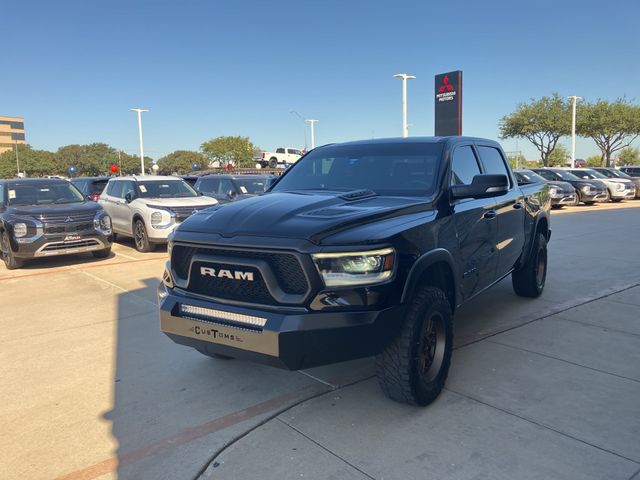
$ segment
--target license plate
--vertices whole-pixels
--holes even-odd
[[[71,242],[76,241],[81,239],[81,236],[79,235],[68,235],[64,237],[64,242]]]

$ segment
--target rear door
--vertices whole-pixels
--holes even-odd
[[[496,239],[498,228],[494,199],[461,199],[452,201],[453,216],[458,243],[460,260],[463,275],[461,288],[465,298],[469,298],[483,289],[495,280],[498,258],[496,247]],[[451,166],[450,185],[461,185],[470,184],[474,176],[480,174],[481,171],[474,147],[470,144],[461,144],[456,146],[452,154]]]
[[[508,192],[495,198],[498,221],[498,226],[496,246],[498,253],[498,262],[497,277],[501,277],[509,272],[519,259],[524,247],[524,197],[509,171],[504,157],[499,149],[488,145],[477,145],[484,172],[488,174],[504,174],[509,178],[510,186]]]

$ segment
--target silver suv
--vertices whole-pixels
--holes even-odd
[[[215,199],[198,194],[194,189],[183,180],[177,177],[161,176],[133,176],[112,178],[100,196],[98,202],[111,217],[114,237],[118,234],[133,237],[137,251],[146,252],[153,250],[156,244],[167,242],[167,238],[176,226],[191,215],[219,203]]]

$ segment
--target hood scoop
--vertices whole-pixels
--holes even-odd
[[[377,195],[374,191],[366,189],[356,190],[345,193],[338,197],[348,201],[353,201],[373,197]]]
[[[322,217],[332,217],[348,215],[353,213],[360,212],[360,209],[340,207],[329,207],[307,212],[302,214],[303,216]]]

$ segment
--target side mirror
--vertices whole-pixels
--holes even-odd
[[[454,199],[473,198],[486,198],[499,196],[505,194],[509,188],[509,181],[507,176],[502,174],[484,174],[474,176],[471,185],[457,185],[451,187],[452,196]]]
[[[128,203],[132,203],[130,202],[134,200],[134,196],[132,192],[128,192],[125,196],[125,201]]]
[[[227,196],[231,199],[235,198],[237,195],[236,191],[230,190],[227,192]]]

